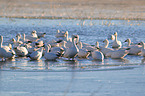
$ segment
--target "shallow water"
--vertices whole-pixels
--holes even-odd
[[[144,81],[145,77],[144,72],[144,58],[141,56],[132,56],[128,55],[123,59],[117,59],[105,58],[104,62],[98,61],[94,61],[91,56],[87,59],[81,59],[77,58],[73,61],[63,60],[65,59],[61,58],[56,61],[47,61],[43,58],[38,61],[32,61],[28,58],[20,58],[18,57],[13,60],[0,61],[0,80],[1,84],[0,89],[0,95],[5,96],[17,96],[21,95],[23,96],[27,95],[32,96],[36,95],[57,96],[97,96],[95,95],[104,96],[108,95],[112,96],[121,95],[129,96],[133,95],[134,96],[138,95],[140,96],[144,96],[145,92],[143,91],[145,83]],[[49,40],[55,39],[55,35],[57,30],[65,31],[69,31],[69,37],[73,34],[77,34],[80,36],[80,40],[89,44],[94,45],[97,40],[100,44],[101,47],[103,44],[102,40],[106,39],[109,34],[113,34],[114,32],[118,32],[118,39],[122,42],[129,38],[136,43],[140,41],[145,41],[144,37],[145,27],[145,21],[141,21],[113,20],[83,20],[61,19],[54,20],[46,19],[30,19],[0,18],[0,34],[4,36],[4,45],[7,45],[9,43],[10,39],[15,37],[17,33],[21,33],[30,34],[33,29],[39,32],[45,32],[46,36],[42,39],[46,42],[51,41]],[[126,43],[123,43],[123,47],[127,45]]]

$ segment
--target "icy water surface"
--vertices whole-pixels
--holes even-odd
[[[0,92],[0,96],[27,96],[25,95],[32,96],[43,96],[41,95],[50,96],[145,96],[144,88],[145,82],[144,83],[145,78],[144,71],[144,58],[141,56],[132,56],[128,55],[123,59],[115,59],[107,58],[103,61],[94,61],[91,56],[87,59],[81,59],[77,58],[73,61],[63,60],[65,59],[61,58],[56,61],[46,61],[45,58],[42,58],[38,61],[32,61],[28,58],[25,57],[23,58],[18,57],[13,60],[0,61]],[[10,18],[12,19],[4,18],[0,18],[0,34],[4,36],[4,45],[7,45],[9,43],[10,39],[15,37],[17,33],[24,33],[27,35],[29,35],[33,29],[39,32],[46,32],[46,36],[42,39],[46,42],[50,41],[55,38],[55,34],[58,29],[62,31],[68,31],[70,36],[73,34],[78,34],[81,41],[89,44],[94,45],[97,40],[100,44],[101,47],[103,44],[102,40],[106,39],[109,34],[113,34],[114,32],[118,32],[118,38],[123,44],[124,47],[128,44],[122,42],[129,38],[135,43],[142,41],[145,41],[144,37],[145,27],[145,21],[138,21],[116,20],[73,20],[69,19],[67,20],[59,19],[55,20],[41,19],[20,19]]]

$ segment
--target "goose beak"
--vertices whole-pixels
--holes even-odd
[[[56,43],[59,43],[63,41],[64,40],[60,40],[56,41]]]
[[[138,45],[141,45],[141,43],[138,43]]]
[[[128,50],[130,50],[130,48],[125,49]]]
[[[123,41],[126,42],[127,42],[127,40]]]

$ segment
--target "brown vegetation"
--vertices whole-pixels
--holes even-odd
[[[58,18],[62,19],[64,18],[83,19],[138,19],[143,19],[144,21],[145,17],[145,0],[0,0],[0,16],[5,17],[10,17],[29,18],[50,18],[48,19]]]

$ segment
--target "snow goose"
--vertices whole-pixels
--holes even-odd
[[[106,54],[106,57],[111,57],[113,59],[121,59],[125,57],[129,52],[129,50],[130,48],[125,49],[127,50],[117,50],[111,51]]]
[[[39,40],[39,39],[35,31],[33,31],[32,30],[31,35],[28,35],[25,37],[27,41],[31,41],[34,42],[38,40]]]
[[[34,29],[31,33],[32,36],[38,38],[37,33]]]
[[[88,52],[88,50],[84,48],[82,48],[83,46],[82,47],[82,42],[77,42],[81,44],[77,44],[79,45],[79,49],[78,56],[80,58],[87,58],[89,56],[90,52]]]
[[[39,50],[35,51],[34,51],[29,55],[27,56],[32,60],[39,60],[42,56],[43,51],[43,47],[42,46]]]
[[[51,45],[51,47],[59,47],[61,45],[59,43],[63,40],[57,40],[59,41],[53,40],[50,41],[46,43]]]
[[[49,52],[50,48],[47,44],[45,47],[45,51],[44,58],[47,60],[55,60],[60,56],[59,52],[57,53]]]
[[[21,37],[21,34],[19,32],[16,36],[17,40],[16,42],[20,44],[24,44],[22,43],[24,42],[20,41]]]
[[[64,57],[70,59],[71,57],[73,61],[74,57],[76,57],[76,56],[79,51],[79,50],[76,45],[74,39],[78,37],[74,36],[76,35],[72,35],[72,46],[66,49],[66,50],[63,56]]]
[[[52,47],[50,50],[51,52],[56,53],[58,52],[62,54],[64,51],[65,50],[61,47]]]
[[[28,54],[28,50],[24,47],[18,46],[19,47],[14,47],[14,51],[16,52],[17,56],[23,57],[27,55]]]
[[[2,45],[3,41],[3,36],[0,36],[0,56],[2,59],[3,60],[7,58],[14,58],[15,56],[15,52],[8,47],[9,46],[4,46]]]
[[[136,55],[140,54],[142,47],[143,46],[137,45],[131,45],[131,41],[132,40],[128,39],[124,41],[127,42],[128,42],[128,46],[126,47],[130,48],[129,53],[127,54],[132,55]]]
[[[69,48],[72,46],[72,38],[68,38],[68,31],[66,31],[66,36],[65,40],[66,42],[65,46]],[[76,38],[78,38],[77,36]],[[76,40],[76,39],[75,38],[75,40]]]
[[[44,46],[44,44],[43,40],[40,40],[40,39],[36,42],[34,42],[37,48],[38,46],[39,48],[43,46]]]
[[[62,37],[66,37],[66,32],[60,32],[60,30],[57,30],[57,34],[54,36],[57,38]]]
[[[32,52],[37,50],[38,48],[37,49],[35,43],[27,43],[29,44],[25,44],[24,46],[28,51],[29,54],[33,53]]]
[[[144,42],[141,42],[137,45],[142,45],[141,54],[144,58],[145,56],[145,46]]]
[[[114,50],[115,49],[109,48],[108,49],[109,42],[106,38],[103,42],[105,43],[104,47],[103,47],[100,49],[101,51],[104,55],[105,57],[107,53]]]
[[[104,60],[104,56],[103,53],[97,50],[94,50],[92,53],[92,58],[95,60],[99,60],[103,61]]]
[[[117,39],[117,32],[115,32],[114,35],[115,36],[115,40],[113,41],[112,48],[121,48],[122,44],[120,40],[119,42]]]

